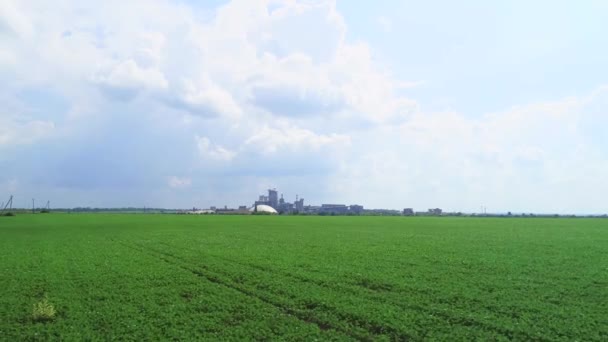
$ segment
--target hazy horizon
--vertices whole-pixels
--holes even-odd
[[[511,1],[507,3],[429,1],[422,3],[395,1],[360,2],[336,1],[222,1],[138,0],[126,2],[32,1],[9,0],[0,2],[0,203],[15,195],[15,207],[31,207],[31,199],[57,207],[157,207],[176,208],[249,205],[269,188],[276,188],[291,203],[298,194],[308,204],[330,203],[361,204],[368,208],[413,209],[422,211],[435,207],[454,212],[501,212],[602,214],[608,212],[608,138],[604,137],[608,122],[608,21],[608,3],[601,1],[570,2],[562,1]]]

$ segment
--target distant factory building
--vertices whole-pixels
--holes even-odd
[[[302,198],[298,199],[298,195],[296,195],[296,200],[294,204],[295,210],[299,212],[303,212],[304,210],[304,198]]]
[[[253,208],[264,205],[273,208],[277,212],[282,214],[285,213],[303,212],[305,211],[304,204],[304,199],[298,199],[298,196],[296,194],[296,200],[293,204],[286,201],[285,200],[282,193],[279,199],[278,192],[276,189],[268,189],[268,196],[260,195],[258,200],[254,202]]]
[[[268,205],[275,209],[275,210],[279,208],[278,193],[276,189],[269,189],[268,192],[268,200],[269,204]]]
[[[322,204],[320,210],[318,211],[322,213],[337,214],[344,214],[348,213],[348,206],[347,206],[343,204]]]
[[[309,205],[304,207],[304,212],[305,212],[309,214],[317,214],[322,211],[320,206],[317,206]]]
[[[414,215],[414,211],[413,208],[404,208],[402,214],[405,216],[412,216]]]
[[[260,195],[257,201],[254,202],[254,206],[259,205],[266,205],[271,206],[270,200],[270,196]],[[269,191],[270,193],[270,190]]]
[[[433,208],[435,209],[428,209],[428,214],[433,215],[435,215],[440,216],[442,213],[442,209],[438,208]]]
[[[360,214],[363,212],[364,208],[362,205],[358,205],[354,204],[349,206],[349,210],[351,213],[359,215]]]

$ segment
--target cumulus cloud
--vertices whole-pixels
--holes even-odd
[[[131,100],[139,91],[147,89],[152,90],[162,90],[167,89],[168,83],[161,71],[151,68],[142,68],[134,61],[130,59],[116,64],[109,70],[104,72],[100,71],[94,76],[93,81],[101,85],[103,90],[111,97],[122,100]]]
[[[193,114],[205,117],[213,117],[226,116],[236,120],[242,113],[240,106],[236,103],[231,94],[209,80],[206,79],[197,85],[193,81],[185,80],[181,82],[181,87],[175,91],[177,92],[167,99],[167,103],[172,106],[179,109],[183,109]]]
[[[330,79],[330,73],[324,68],[315,66],[311,58],[301,54],[294,54],[279,60],[272,55],[266,55],[262,60],[262,66],[256,75],[252,76],[249,81],[253,104],[258,106],[276,115],[283,116],[295,116],[325,114],[330,114],[336,111],[345,109],[346,104],[345,95],[341,88],[340,81],[335,82]]]
[[[363,153],[347,159],[331,184],[336,193],[345,194],[343,198],[354,198],[362,192],[368,201],[383,205],[384,198],[403,198],[400,202],[416,203],[424,208],[440,205],[451,210],[470,210],[483,205],[501,210],[562,212],[601,212],[602,206],[598,201],[608,185],[602,179],[602,174],[608,171],[608,163],[601,153],[606,148],[595,145],[587,137],[596,135],[582,124],[592,113],[597,101],[603,101],[607,97],[594,95],[519,106],[501,112],[487,114],[480,118],[471,118],[456,112],[420,113],[400,125],[380,127],[357,137],[352,146]],[[373,139],[374,152],[365,151],[365,145]],[[583,202],[587,203],[585,209],[579,205]]]
[[[309,56],[317,63],[323,63],[331,61],[340,45],[343,44],[346,31],[346,26],[341,15],[337,12],[333,1],[304,2],[293,1],[284,3],[268,13],[267,19],[263,22],[259,31],[255,32],[259,45],[263,51],[279,57],[286,57],[295,53]]]
[[[278,129],[265,126],[245,141],[245,148],[260,152],[263,154],[272,154],[279,151],[294,152],[299,152],[318,151],[322,149],[344,148],[350,146],[350,137],[345,135],[335,134],[326,135],[316,134],[312,131],[296,127],[285,126]]]
[[[216,80],[222,80],[225,87],[242,106],[252,105],[277,116],[298,117],[339,114],[343,117],[358,118],[376,123],[405,119],[417,106],[415,101],[398,94],[397,90],[404,82],[394,79],[374,61],[369,47],[363,42],[352,43],[345,40],[346,25],[342,17],[337,11],[333,1],[305,2],[277,2],[269,10],[267,2],[238,2],[230,3],[220,9],[211,25],[201,27],[201,60],[212,70]]]

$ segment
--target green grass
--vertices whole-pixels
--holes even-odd
[[[207,216],[90,214],[48,214],[0,218],[0,339],[11,340],[157,340],[161,339],[256,340],[521,340],[608,341],[608,219],[539,219],[347,217]],[[31,308],[45,300],[55,311],[52,319],[37,320]]]

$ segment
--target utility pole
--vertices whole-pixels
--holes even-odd
[[[10,211],[12,210],[12,205],[13,195],[10,195],[8,201],[2,205],[0,212],[0,214],[4,213],[6,209],[6,208],[10,206],[9,212]]]
[[[35,201],[36,200],[32,199],[32,212],[34,215],[35,211]]]

